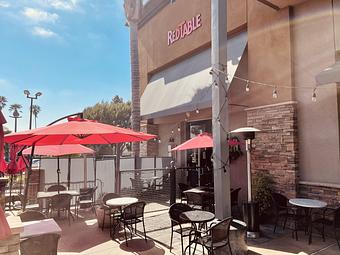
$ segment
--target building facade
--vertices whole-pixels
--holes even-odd
[[[230,85],[228,93],[230,126],[229,130],[244,126],[251,126],[262,130],[255,137],[252,158],[252,170],[254,174],[261,172],[270,173],[273,177],[276,189],[290,197],[307,196],[321,199],[331,203],[340,202],[340,183],[339,94],[334,76],[340,48],[340,0],[228,0],[227,58],[228,81]],[[138,42],[140,77],[142,130],[159,136],[160,142],[151,141],[143,143],[141,152],[145,155],[167,156],[171,154],[176,157],[178,165],[187,165],[209,159],[210,151],[191,151],[174,154],[169,150],[200,132],[211,132],[211,87],[214,83],[210,75],[211,67],[210,47],[211,37],[211,2],[207,0],[150,0],[144,7],[143,16],[138,25]],[[232,187],[242,187],[244,197],[246,193],[246,156],[241,156],[231,162],[231,179]],[[318,82],[328,84],[318,86]],[[327,67],[331,74],[324,71]]]

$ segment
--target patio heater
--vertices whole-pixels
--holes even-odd
[[[252,197],[252,189],[251,166],[251,159],[252,141],[255,137],[255,132],[259,132],[261,130],[251,127],[244,127],[233,130],[229,133],[239,133],[243,135],[243,139],[246,141],[247,163],[247,174],[248,196],[248,202],[243,204],[243,213],[244,221],[247,225],[247,236],[250,238],[259,238],[259,210],[258,203],[253,202]]]

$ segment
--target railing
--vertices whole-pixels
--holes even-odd
[[[157,168],[155,169],[148,169],[128,170],[120,171],[119,175],[121,188],[119,192],[123,195],[133,196],[141,198],[149,202],[165,202],[169,200],[170,182],[170,168]]]

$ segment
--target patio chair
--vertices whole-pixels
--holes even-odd
[[[187,204],[191,206],[193,208],[191,209],[206,210],[210,210],[211,208],[211,204],[214,202],[212,202],[210,197],[194,192],[187,192],[185,193],[187,200]]]
[[[149,187],[148,186],[144,186],[144,183],[139,180],[133,179],[135,178],[130,178],[131,183],[133,191],[137,194],[135,195],[141,195],[141,193],[144,193],[142,192],[148,191]]]
[[[322,210],[321,217],[316,217],[321,215],[317,213],[313,214],[313,216],[316,216],[312,223],[315,224],[321,224],[322,227],[320,232],[324,242],[325,240],[325,228],[328,224],[328,226],[332,226],[333,230],[333,233],[338,245],[338,246],[340,250],[340,207],[339,207],[335,209],[333,208],[326,208]]]
[[[76,202],[76,211],[77,219],[79,216],[79,209],[82,209],[91,208],[91,209],[96,215],[95,206],[95,193],[97,189],[96,185],[95,187],[90,188],[86,188],[80,189],[80,194]]]
[[[43,213],[36,211],[32,211],[28,210],[24,212],[23,212],[18,215],[20,218],[22,222],[33,221],[38,220],[42,220],[46,219],[46,217]]]
[[[229,254],[233,255],[232,250],[230,244],[229,236],[230,232],[230,227],[232,220],[231,216],[215,224],[212,224],[211,227],[206,230],[203,231],[195,230],[196,234],[194,240],[191,242],[197,244],[202,245],[203,249],[206,248],[208,251],[208,255],[213,255],[215,250],[216,250],[223,247],[228,246],[229,250]]]
[[[108,201],[110,199],[116,198],[120,197],[120,195],[115,193],[108,193],[104,195],[102,199],[102,203],[101,207],[104,211],[103,215],[102,228],[102,232],[104,229],[105,222],[105,218],[107,215],[110,219],[110,234],[112,231],[112,226],[113,222],[111,221],[118,219],[120,216],[120,208],[118,207],[111,207],[107,205],[106,206],[106,201]]]
[[[60,191],[65,191],[66,189],[66,187],[65,186],[56,184],[57,185],[53,185],[47,188],[48,193],[49,192]]]
[[[283,195],[279,193],[272,193],[272,197],[273,209],[275,216],[275,223],[273,231],[274,234],[276,231],[276,229],[280,219],[283,219],[283,231],[286,227],[286,226],[288,219],[292,220],[293,227],[292,228],[291,227],[293,238],[295,234],[295,239],[298,240],[298,236],[297,232],[298,230],[299,224],[302,220],[306,220],[306,215],[302,214],[300,209],[292,206],[289,206],[288,199],[288,198]],[[307,224],[304,225],[307,226]],[[305,231],[306,233],[306,228]]]
[[[53,196],[52,196],[50,200],[49,211],[50,209],[50,217],[54,211],[57,211],[58,213],[58,218],[60,215],[60,211],[62,211],[66,213],[68,220],[70,226],[70,215],[73,219],[73,217],[71,213],[71,204],[72,196],[69,194],[58,194]]]
[[[180,219],[180,214],[187,211],[191,211],[192,209],[189,205],[181,203],[175,203],[169,207],[169,215],[171,222],[171,230],[170,247],[170,251],[171,253],[173,238],[173,233],[176,233],[180,234],[181,238],[181,246],[182,254],[184,254],[183,238],[185,237],[189,237],[192,230],[191,225],[186,227],[181,226],[191,222],[185,221],[181,218]],[[178,226],[179,228],[176,227]]]
[[[18,203],[16,203],[14,204],[14,208],[17,210],[21,210],[25,200],[25,198],[23,194],[19,194],[17,195],[19,199]],[[40,211],[41,209],[40,204],[36,203],[29,203],[28,204],[29,200],[26,204],[25,210],[31,210]]]
[[[33,237],[28,238],[21,241],[20,242],[20,254],[23,255],[40,255],[44,254],[53,255],[57,255],[58,242],[60,238],[60,235],[56,234],[43,234],[45,235],[41,235]]]
[[[138,202],[134,203],[127,206],[123,209],[121,216],[119,219],[120,222],[123,223],[125,239],[126,241],[126,246],[128,246],[128,241],[127,237],[126,228],[129,228],[130,232],[130,237],[132,240],[133,230],[133,224],[135,227],[135,233],[137,233],[137,223],[142,223],[143,225],[144,236],[146,243],[147,241],[145,228],[144,215],[144,209],[146,204],[143,200]]]
[[[185,193],[182,193],[185,191],[189,189],[189,185],[188,185],[184,183],[178,183],[178,184],[179,189],[180,193],[181,204],[182,202],[187,200],[186,197]]]

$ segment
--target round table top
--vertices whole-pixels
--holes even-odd
[[[290,204],[301,207],[310,208],[323,208],[327,206],[327,203],[319,200],[310,199],[300,198],[296,198],[294,199],[290,199],[289,202]]]
[[[107,200],[106,203],[109,206],[126,206],[132,204],[139,201],[137,200],[139,199],[132,197],[118,197],[120,198],[115,198]]]
[[[188,220],[193,223],[204,223],[212,220],[216,217],[215,216],[213,213],[206,211],[196,210],[192,210],[194,211],[189,211],[181,213],[180,216],[182,218]]]

